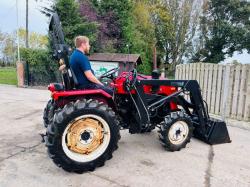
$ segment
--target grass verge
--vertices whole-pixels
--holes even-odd
[[[4,84],[17,85],[17,79],[16,68],[14,67],[0,67],[0,84]]]

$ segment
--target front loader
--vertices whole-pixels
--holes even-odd
[[[139,84],[137,84],[138,88],[138,94],[143,94],[142,86],[147,86],[172,86],[176,88],[176,92],[171,94],[166,97],[158,98],[155,102],[150,104],[146,107],[148,111],[146,114],[156,110],[159,106],[165,103],[173,102],[180,106],[185,113],[191,118],[194,128],[194,136],[199,139],[204,141],[212,145],[215,144],[225,143],[229,143],[230,141],[229,135],[227,129],[225,122],[220,120],[216,119],[210,117],[206,105],[205,106],[201,95],[201,91],[198,82],[195,80],[141,80]],[[190,98],[190,102],[183,97],[186,94],[188,94]],[[142,123],[147,123],[147,119],[145,118]]]

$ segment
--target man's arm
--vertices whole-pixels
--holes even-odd
[[[92,70],[88,70],[84,72],[84,73],[88,80],[94,83],[98,84],[103,85],[93,74],[91,71]]]

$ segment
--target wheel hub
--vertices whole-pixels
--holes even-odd
[[[169,131],[168,137],[169,135],[169,141],[170,139],[171,143],[176,144],[180,144],[185,141],[185,140],[187,137],[189,130],[187,123],[183,121],[178,121],[174,123],[171,127]]]
[[[90,139],[90,137],[91,137],[89,132],[85,131],[81,134],[81,140],[86,141]]]
[[[73,122],[70,124],[70,128],[68,130],[66,138],[68,147],[71,151],[82,154],[89,154],[94,151],[102,144],[104,136],[104,132],[102,124],[97,120],[96,119],[88,118],[84,118],[86,119],[81,119]]]

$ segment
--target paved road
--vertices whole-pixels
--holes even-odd
[[[43,108],[49,98],[49,92],[45,90],[24,89],[0,85],[0,123],[1,127],[0,134],[0,187],[27,186],[37,187],[42,186],[98,186],[102,187],[109,186],[194,186],[202,187],[215,186],[250,186],[250,123],[243,124],[237,121],[229,122],[229,132],[233,142],[229,144],[210,146],[195,139],[184,149],[179,152],[170,152],[164,151],[157,139],[157,133],[154,131],[149,134],[130,135],[126,130],[121,132],[122,137],[119,144],[119,148],[114,154],[112,159],[106,162],[105,166],[97,169],[93,172],[82,174],[67,173],[54,165],[47,155],[45,145],[40,143],[41,138],[38,134],[43,131],[42,122],[42,114]]]

